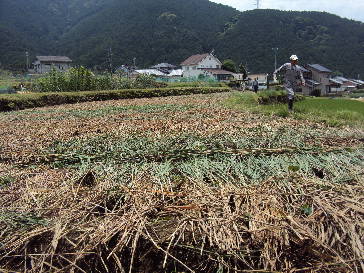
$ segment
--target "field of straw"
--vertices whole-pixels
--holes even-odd
[[[257,114],[227,108],[224,104],[230,93],[83,103],[4,113],[0,114],[0,272],[254,272],[364,272],[364,128],[343,127],[335,128],[319,123]]]

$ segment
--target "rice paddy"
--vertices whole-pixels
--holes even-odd
[[[26,272],[362,272],[364,268],[364,204],[364,132],[362,128],[353,126],[331,127],[328,123],[256,113],[250,109],[225,107],[225,102],[231,98],[231,93],[220,93],[174,97],[95,102],[41,108],[0,114],[0,271]]]

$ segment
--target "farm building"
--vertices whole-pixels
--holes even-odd
[[[248,80],[249,80],[253,81],[251,80],[257,79],[259,83],[263,83],[266,84],[267,82],[267,80],[268,74],[264,73],[259,73],[261,74],[249,74],[248,76]]]
[[[343,89],[343,91],[353,90],[357,88],[359,85],[359,83],[354,80],[348,79],[344,77],[339,77],[339,76],[334,78],[335,80],[340,82],[341,84],[341,89]]]
[[[168,74],[172,71],[177,68],[177,67],[171,64],[167,63],[162,63],[155,65],[150,68],[152,69],[156,69],[166,74]]]
[[[332,81],[330,83],[330,79],[332,71],[323,66],[319,64],[308,64],[306,67],[301,69],[304,77],[306,81],[306,86],[302,86],[302,93],[307,95],[311,95],[314,91],[318,92],[321,95],[326,95],[326,94],[331,92]]]
[[[210,53],[206,53],[204,54],[199,54],[191,56],[181,63],[183,73],[183,77],[192,78],[197,78],[200,76],[205,76],[209,77],[214,78],[219,81],[226,81],[231,79],[235,75],[232,72],[221,69],[222,64],[217,57]]]
[[[34,68],[34,72],[37,73],[41,74],[49,72],[53,69],[55,69],[59,71],[67,71],[71,66],[72,61],[69,57],[63,56],[36,56],[36,60],[33,64]]]
[[[203,74],[204,76],[216,79],[218,81],[228,81],[234,78],[234,73],[232,72],[220,69],[202,69]]]

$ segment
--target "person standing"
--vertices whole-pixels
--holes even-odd
[[[295,94],[297,91],[299,87],[298,81],[300,80],[301,84],[305,87],[305,81],[303,77],[302,71],[298,65],[298,58],[295,54],[290,57],[290,63],[286,63],[279,67],[273,74],[275,78],[278,73],[284,73],[284,87],[287,92],[288,100],[288,109],[289,111],[293,111],[293,105]]]
[[[257,92],[259,88],[258,78],[255,78],[253,82],[252,81],[252,86],[255,93],[257,93]]]

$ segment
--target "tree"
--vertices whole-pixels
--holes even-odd
[[[227,60],[224,60],[222,65],[222,69],[232,72],[236,73],[237,69],[236,71],[236,65],[234,61],[230,59],[225,59]]]
[[[244,65],[241,63],[239,66],[238,72],[243,74],[243,79],[245,80],[247,77],[247,71]]]

